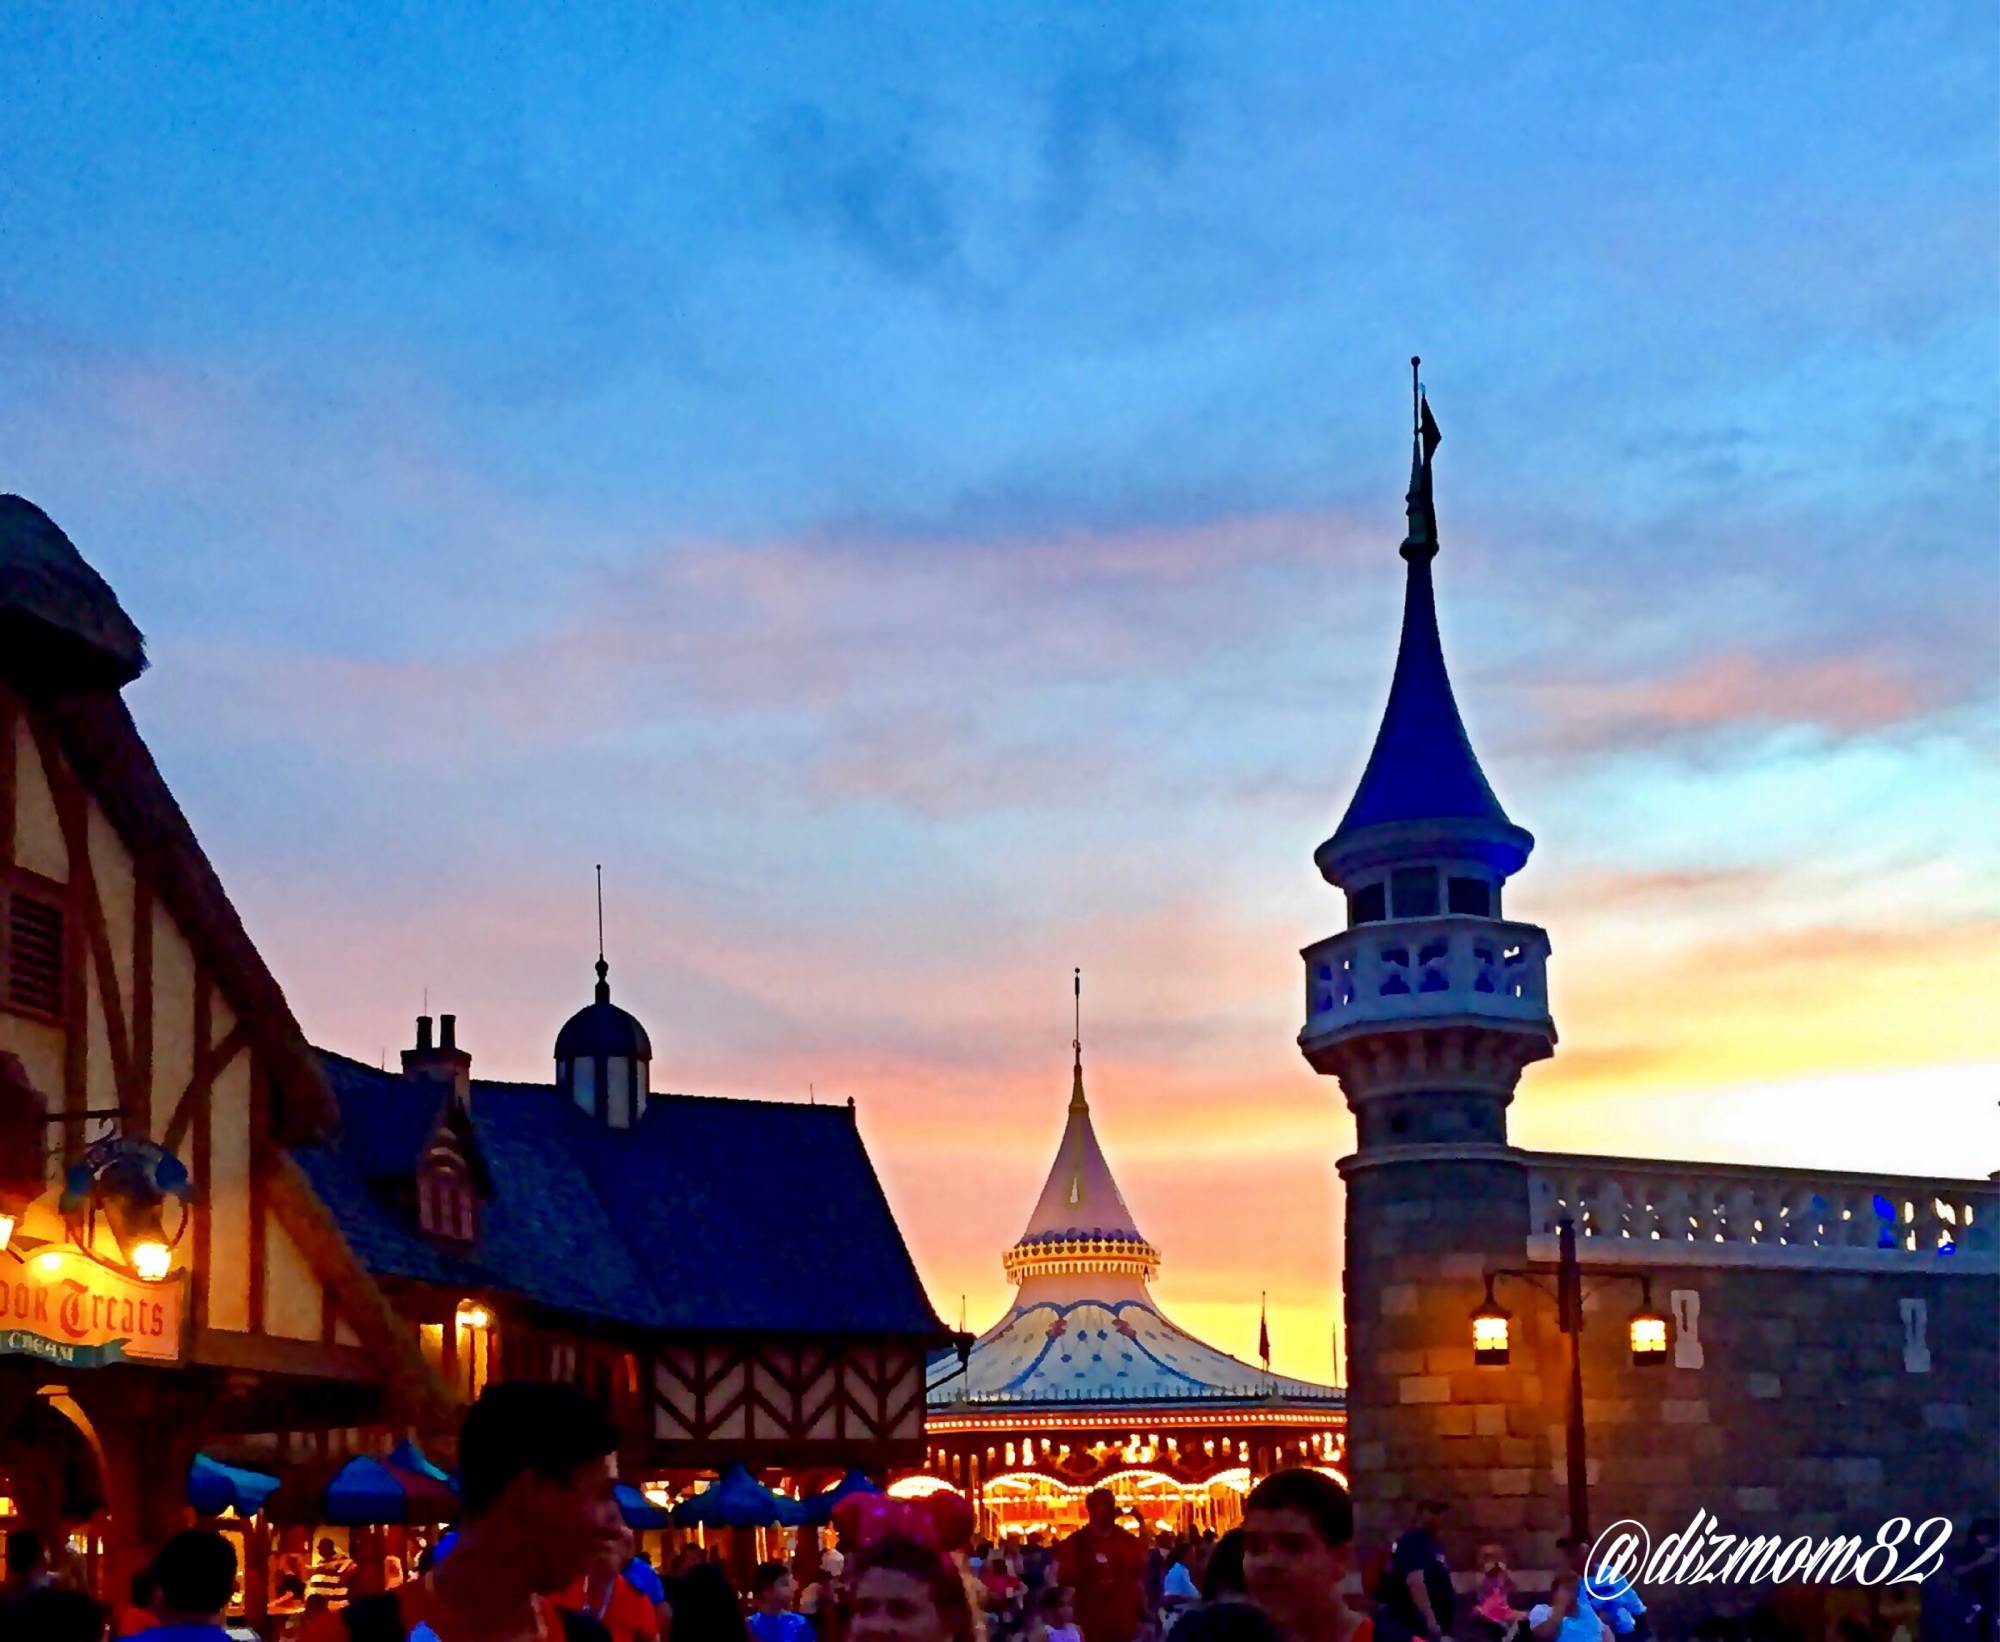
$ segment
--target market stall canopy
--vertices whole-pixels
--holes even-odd
[[[732,1465],[716,1482],[702,1492],[677,1504],[672,1513],[673,1526],[742,1527],[789,1525],[796,1522],[800,1503],[785,1498],[755,1480],[741,1463]]]
[[[672,1515],[668,1510],[655,1504],[630,1483],[620,1482],[614,1484],[614,1493],[626,1526],[636,1531],[664,1530],[672,1525]]]
[[[830,1523],[835,1510],[842,1501],[855,1495],[878,1494],[883,1491],[860,1469],[850,1469],[834,1486],[801,1501],[792,1525],[824,1526]]]
[[[459,1501],[445,1474],[407,1444],[400,1444],[387,1461],[359,1455],[346,1463],[327,1485],[323,1497],[324,1518],[328,1523],[344,1525],[433,1523],[451,1520],[459,1514]],[[399,1457],[420,1462],[415,1466],[399,1463]]]
[[[232,1509],[240,1518],[255,1515],[280,1485],[280,1478],[218,1462],[206,1455],[197,1454],[189,1467],[185,1501],[201,1516],[217,1517]]]
[[[458,1491],[455,1479],[429,1459],[412,1440],[404,1438],[389,1452],[386,1463],[393,1467],[416,1474],[445,1487],[455,1495]]]

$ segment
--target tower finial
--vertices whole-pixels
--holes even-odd
[[[604,951],[603,899],[602,890],[602,863],[595,866],[598,946],[598,955],[595,967],[597,977],[596,1002],[609,1003],[608,966]]]
[[[1074,970],[1073,985],[1074,1007],[1074,1025],[1073,1048],[1074,1054],[1073,1085],[1071,1105],[1072,1110],[1087,1110],[1087,1103],[1084,1092],[1081,1061],[1080,1016],[1080,966]]]
[[[1435,556],[1439,544],[1432,485],[1432,459],[1441,435],[1430,411],[1418,373],[1421,356],[1412,356],[1413,414],[1412,476],[1406,502],[1408,533],[1400,551],[1408,562],[1426,561]]]

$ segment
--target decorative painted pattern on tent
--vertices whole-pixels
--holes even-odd
[[[1145,1300],[1107,1302],[1085,1299],[1065,1304],[1046,1302],[1016,1308],[976,1343],[967,1373],[938,1386],[931,1407],[963,1402],[1020,1401],[1111,1402],[1330,1397],[1331,1389],[1267,1373],[1195,1338]],[[943,1372],[956,1370],[955,1357]]]

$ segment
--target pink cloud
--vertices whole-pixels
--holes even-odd
[[[1541,718],[1541,744],[1558,751],[1593,751],[1685,733],[1743,725],[1806,724],[1837,734],[1864,733],[1900,723],[1942,704],[1943,692],[1904,663],[1883,654],[1859,653],[1819,657],[1768,658],[1741,651],[1726,651],[1694,659],[1676,670],[1646,678],[1550,678],[1521,686],[1532,710]]]

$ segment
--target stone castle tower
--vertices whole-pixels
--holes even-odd
[[[1547,934],[1538,926],[1502,919],[1504,887],[1530,854],[1533,838],[1509,819],[1480,769],[1454,700],[1438,633],[1433,576],[1438,541],[1430,471],[1438,431],[1419,395],[1405,542],[1406,594],[1399,652],[1380,729],[1360,783],[1336,831],[1314,854],[1322,875],[1346,895],[1346,929],[1306,949],[1306,1018],[1299,1045],[1316,1072],[1337,1077],[1357,1123],[1358,1149],[1338,1165],[1345,1185],[1349,1441],[1362,1535],[1371,1541],[1400,1531],[1413,1499],[1457,1488],[1437,1471],[1440,1435],[1476,1437],[1486,1464],[1517,1467],[1535,1463],[1530,1420],[1511,1432],[1490,1370],[1474,1371],[1468,1328],[1488,1254],[1520,1251],[1529,1226],[1524,1161],[1507,1144],[1507,1110],[1523,1067],[1552,1054],[1557,1039],[1546,995]],[[1517,1500],[1498,1517],[1479,1526],[1527,1527]],[[1471,1403],[1488,1405],[1476,1434]]]

